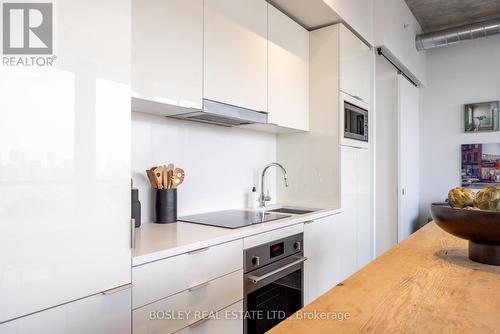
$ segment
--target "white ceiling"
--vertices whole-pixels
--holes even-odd
[[[408,6],[425,32],[431,32],[445,29],[479,22],[500,17],[500,0],[405,0]]]

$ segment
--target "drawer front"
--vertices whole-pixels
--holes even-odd
[[[164,334],[173,333],[190,325],[202,319],[207,314],[202,312],[209,312],[214,313],[227,307],[238,301],[243,299],[243,269],[211,281],[206,284],[191,290],[187,290],[156,302],[142,307],[133,311],[133,334]],[[168,316],[175,315],[175,320]]]
[[[176,333],[181,334],[210,334],[214,333],[219,334],[243,334],[243,321],[242,317],[243,307],[243,301],[240,301],[220,311],[213,317],[212,317],[206,322],[202,320]]]
[[[156,301],[192,287],[243,268],[243,243],[242,239],[218,245],[158,261],[132,268],[132,280],[134,285],[133,292],[133,308],[135,309],[149,303]]]

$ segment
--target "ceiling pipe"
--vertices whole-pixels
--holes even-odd
[[[434,32],[417,35],[415,41],[416,47],[418,51],[426,50],[470,40],[478,39],[500,34],[500,18],[490,20],[468,25]]]

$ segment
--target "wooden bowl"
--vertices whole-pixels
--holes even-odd
[[[500,265],[500,212],[476,210],[472,210],[458,209],[450,207],[448,203],[433,203],[431,206],[431,213],[434,220],[440,228],[457,237],[464,239],[469,240],[469,258],[474,261],[487,264],[496,265]]]

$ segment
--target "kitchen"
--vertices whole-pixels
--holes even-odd
[[[461,295],[458,278],[475,270],[489,289],[497,289],[498,266],[473,263],[461,252],[443,253],[443,244],[466,250],[468,245],[438,229],[442,217],[429,209],[432,203],[442,202],[450,188],[460,186],[460,144],[498,143],[498,108],[491,102],[491,128],[481,106],[465,109],[483,113],[479,124],[486,132],[457,134],[463,105],[498,100],[499,83],[492,68],[499,68],[498,28],[499,6],[483,0],[474,8],[477,17],[468,21],[458,14],[467,6],[444,0],[432,0],[435,11],[450,13],[437,18],[420,0],[348,1],[312,0],[172,0],[92,1],[58,0],[30,3],[3,1],[3,57],[17,61],[2,62],[1,73],[3,124],[0,131],[1,220],[0,299],[0,333],[228,333],[376,332],[420,330],[436,331],[454,316],[444,308],[438,317],[429,313],[430,292],[414,287],[437,283],[444,297],[449,294],[429,267],[445,267],[454,278],[449,287],[473,306],[482,299]],[[463,332],[498,331],[499,322],[489,315],[500,308],[493,300],[482,317],[465,310],[460,325]],[[441,37],[482,25],[489,37],[471,34],[461,42]],[[428,322],[397,316],[397,309],[429,316]],[[23,58],[45,58],[38,66],[25,66]],[[488,296],[472,279],[468,281],[479,296]],[[497,149],[482,145],[490,161]],[[459,74],[453,70],[475,61],[475,65]],[[449,307],[456,307],[457,299],[443,297]],[[411,301],[403,303],[408,288],[412,293]],[[484,219],[499,220],[490,211]],[[467,321],[479,323],[484,327],[467,326]],[[466,81],[480,77],[482,85]],[[409,278],[415,285],[400,283]]]

